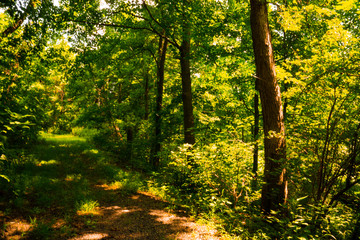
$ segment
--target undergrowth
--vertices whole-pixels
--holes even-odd
[[[25,236],[29,239],[65,239],[74,235],[78,220],[84,227],[93,228],[97,222],[95,218],[99,213],[98,208],[112,197],[121,197],[141,191],[148,191],[171,203],[168,207],[185,209],[195,218],[216,227],[228,239],[349,239],[353,233],[352,229],[359,221],[357,215],[345,205],[339,204],[335,209],[310,201],[308,196],[300,196],[290,195],[287,215],[273,215],[269,217],[262,215],[259,208],[261,196],[261,175],[255,180],[251,172],[252,162],[251,147],[242,142],[231,142],[221,141],[206,145],[193,146],[185,145],[178,147],[174,144],[164,147],[161,156],[161,168],[157,171],[152,173],[148,162],[138,159],[143,165],[136,168],[143,170],[139,172],[124,167],[123,157],[117,158],[112,154],[94,147],[88,140],[94,132],[89,131],[82,136],[42,134],[42,143],[30,149],[8,151],[6,162],[2,161],[2,172],[8,179],[0,178],[0,210],[4,216],[20,215],[29,217],[28,221],[33,227]],[[116,191],[116,195],[104,194],[104,190],[94,189],[93,185]],[[62,224],[54,229],[53,224],[61,218]]]
[[[85,227],[94,226],[95,221],[92,217],[98,214],[97,210],[110,194],[105,194],[104,190],[94,188],[94,185],[107,185],[121,193],[119,197],[136,192],[145,188],[143,176],[138,173],[123,169],[116,165],[116,160],[112,155],[97,149],[83,137],[70,135],[62,135],[42,134],[40,143],[28,149],[15,149],[9,152],[6,162],[2,165],[3,173],[9,179],[0,178],[0,216],[29,216],[24,220],[33,227],[24,235],[28,239],[65,239],[73,235],[79,220]],[[53,223],[58,221],[62,222],[60,226],[55,228]]]

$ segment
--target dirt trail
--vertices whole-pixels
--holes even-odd
[[[64,236],[60,229],[64,226],[64,222],[60,217],[53,225],[53,233],[49,239],[90,240],[101,240],[118,239],[127,240],[134,239],[138,240],[147,239],[151,240],[174,239],[208,239],[221,239],[215,229],[212,229],[208,226],[196,223],[182,211],[166,210],[169,204],[145,192],[140,192],[133,194],[124,196],[120,190],[113,190],[109,189],[104,185],[94,186],[102,197],[99,201],[100,205],[92,215],[83,215],[79,214],[72,216],[71,225],[73,237]],[[9,240],[14,239],[42,239],[33,234],[28,236],[26,232],[31,232],[33,226],[20,216],[13,218],[8,218],[2,223],[8,226],[3,235],[3,239]],[[40,218],[44,220],[56,215],[56,212],[49,212]],[[87,218],[89,222],[83,221]]]
[[[29,160],[23,162],[26,164],[17,168],[18,183],[14,180],[13,184],[20,184],[24,181],[24,191],[21,196],[17,198],[17,207],[8,212],[10,206],[14,206],[16,202],[9,205],[7,202],[0,202],[0,239],[11,240],[23,239],[34,240],[85,240],[134,239],[138,240],[147,239],[151,240],[172,239],[221,239],[217,231],[207,226],[196,223],[182,211],[168,211],[172,208],[170,204],[146,192],[129,192],[106,185],[112,182],[107,179],[114,166],[105,164],[103,160],[107,156],[99,154],[97,150],[92,149],[82,140],[76,141],[72,136],[62,137],[47,138],[46,144],[39,145],[30,155]],[[98,207],[93,211],[83,213],[75,208],[81,199],[89,199],[96,200]]]
[[[171,213],[165,209],[168,204],[146,193],[141,193],[133,194],[129,196],[123,197],[120,192],[113,191],[113,193],[104,193],[104,196],[114,196],[111,201],[104,199],[99,208],[99,215],[94,219],[97,223],[92,229],[80,228],[77,236],[70,240],[95,239],[152,239],[156,240],[165,239],[219,239],[215,230],[203,225],[197,224],[186,216],[185,214],[179,211]],[[99,190],[102,191],[111,191],[113,190]]]

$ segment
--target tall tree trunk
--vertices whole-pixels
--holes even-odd
[[[131,161],[132,159],[132,150],[133,146],[134,132],[133,127],[129,126],[126,128],[127,142],[127,153],[128,161]]]
[[[194,121],[192,99],[191,81],[190,60],[190,27],[187,22],[188,20],[184,18],[183,34],[183,38],[182,43],[179,50],[180,50],[181,77],[182,79],[182,98],[183,102],[184,122],[184,142],[190,144],[195,144],[194,125]]]
[[[252,171],[254,175],[254,179],[256,182],[257,177],[258,165],[258,156],[259,148],[258,144],[259,134],[259,117],[260,119],[259,110],[259,104],[258,87],[258,80],[256,80],[255,87],[256,93],[255,91],[254,100],[254,127],[253,138],[254,142],[253,159],[253,167]]]
[[[145,86],[144,97],[145,107],[144,120],[148,120],[149,114],[149,73],[147,69],[146,69],[144,74]]]
[[[276,80],[275,65],[271,41],[271,36],[268,21],[267,4],[265,0],[250,0],[251,4],[251,26],[254,52],[255,56],[256,72],[262,108],[264,134],[265,160],[264,184],[262,190],[262,199],[261,206],[265,214],[270,214],[271,210],[280,210],[280,205],[286,203],[287,197],[287,189],[286,170],[284,166],[286,159],[285,131],[281,99],[280,88]]]
[[[161,140],[162,130],[161,126],[162,118],[162,110],[163,94],[164,78],[164,74],[166,55],[167,48],[168,42],[166,38],[161,37],[159,40],[159,48],[158,53],[159,59],[157,62],[157,95],[156,99],[155,120],[155,141],[154,152],[152,155],[152,162],[153,168],[157,169],[159,165],[159,157],[158,155],[161,149]]]

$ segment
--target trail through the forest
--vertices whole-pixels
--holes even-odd
[[[0,220],[2,225],[0,239],[60,239],[79,240],[102,239],[153,239],[157,240],[166,239],[221,239],[216,230],[208,226],[197,223],[187,216],[186,212],[179,210],[168,210],[172,208],[170,204],[143,190],[136,189],[138,175],[129,173],[118,168],[109,161],[110,156],[92,147],[83,139],[72,136],[47,136],[46,141],[29,152],[19,157],[23,159],[14,168],[19,177],[13,180],[14,189],[19,188],[24,189],[8,203],[1,203]]]

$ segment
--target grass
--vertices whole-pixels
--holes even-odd
[[[25,234],[27,239],[65,239],[73,236],[79,221],[85,226],[92,226],[95,221],[92,216],[101,214],[98,210],[105,197],[93,185],[104,185],[113,186],[119,191],[126,194],[135,192],[144,187],[142,177],[138,174],[125,171],[114,164],[115,159],[107,153],[100,151],[87,142],[85,138],[68,135],[62,135],[42,134],[41,144],[35,146],[31,149],[14,152],[5,171],[5,175],[9,178],[10,182],[6,180],[0,181],[0,189],[6,193],[0,197],[0,217],[4,216],[10,219],[19,216],[28,216],[27,223],[32,225],[30,232]],[[61,222],[57,227],[52,226],[57,222]]]
[[[89,199],[84,199],[86,200],[81,200],[81,201],[76,203],[76,208],[78,216],[79,215],[98,215],[100,214],[98,210],[99,205],[98,201]]]

